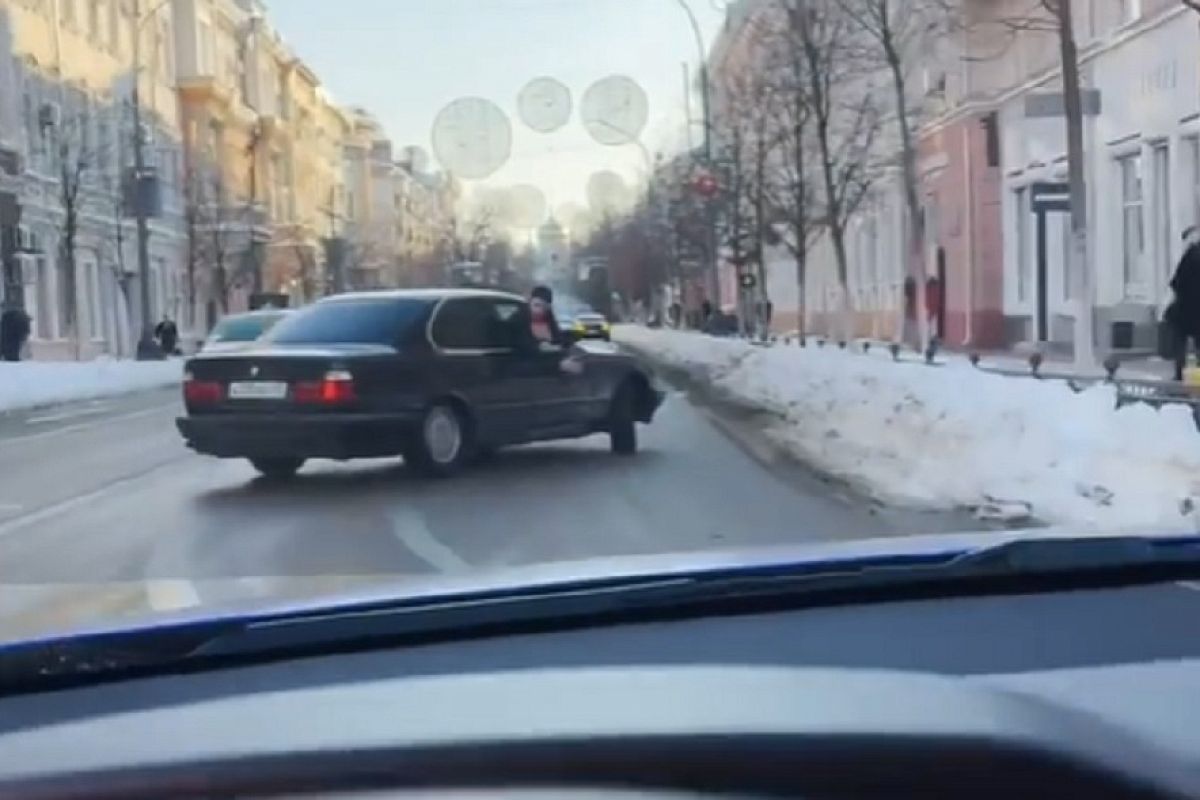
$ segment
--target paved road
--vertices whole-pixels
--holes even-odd
[[[669,397],[654,425],[642,430],[642,451],[634,460],[611,457],[604,437],[515,449],[451,481],[421,481],[396,461],[310,463],[291,485],[262,482],[247,463],[200,458],[183,447],[171,423],[180,406],[173,390],[0,417],[0,452],[6,466],[0,488],[0,638],[74,625],[110,616],[354,587],[402,576],[584,557],[963,528],[972,522],[957,516],[887,513],[818,480],[775,454],[752,420],[717,420],[713,413],[679,394]]]

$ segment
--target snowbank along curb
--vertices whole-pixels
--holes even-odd
[[[886,351],[852,352],[833,347],[760,347],[741,340],[715,338],[690,332],[617,326],[614,339],[670,367],[682,369],[726,396],[779,417],[781,423],[774,432],[794,454],[821,470],[863,487],[884,502],[930,508],[967,507],[1034,516],[1048,522],[1098,529],[1196,530],[1200,505],[1200,439],[1189,407],[1130,404],[1117,410],[1115,388],[1100,384],[1077,393],[1062,382],[1022,379],[984,372],[955,361],[933,370],[914,363],[895,363]]]
[[[182,361],[177,359],[162,361],[121,361],[103,359],[87,362],[0,362],[0,413],[76,401],[107,397],[178,384],[182,377]]]

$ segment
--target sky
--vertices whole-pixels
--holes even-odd
[[[510,159],[483,183],[491,185],[533,184],[544,192],[550,212],[572,203],[587,205],[587,179],[597,171],[612,170],[632,185],[644,174],[647,156],[681,150],[687,143],[683,62],[687,62],[694,80],[698,56],[694,35],[678,0],[268,0],[269,20],[300,57],[313,69],[339,104],[366,107],[381,121],[397,149],[416,144],[431,154],[431,166],[438,167],[430,141],[433,121],[442,107],[460,97],[481,97],[496,103],[512,122],[513,141]],[[589,84],[614,74],[630,77],[644,90],[648,101],[648,122],[639,139],[645,150],[633,145],[605,146],[593,140],[580,121],[579,102]],[[569,87],[573,109],[569,123],[552,133],[540,134],[522,124],[517,113],[517,95],[526,82],[549,75]],[[721,27],[726,0],[687,0],[701,27],[707,47]],[[692,119],[700,118],[699,100],[692,95]],[[692,136],[699,144],[700,127],[692,126]]]

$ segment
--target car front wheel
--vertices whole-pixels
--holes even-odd
[[[466,460],[469,449],[468,432],[463,415],[449,403],[438,403],[428,409],[405,454],[407,461],[421,473],[437,477],[449,476],[460,470]]]
[[[256,458],[250,460],[253,467],[266,478],[274,480],[283,480],[293,477],[303,465],[305,460],[301,458]]]
[[[612,452],[619,455],[634,455],[637,450],[637,434],[634,414],[635,388],[627,382],[619,388],[613,400],[610,410],[609,428],[611,448]]]

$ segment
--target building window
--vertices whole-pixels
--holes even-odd
[[[159,26],[159,45],[158,49],[160,65],[159,74],[163,82],[169,84],[173,83],[174,77],[174,55],[172,34],[169,20],[163,19]]]
[[[62,17],[65,24],[69,26],[75,26],[77,22],[76,10],[75,6],[76,0],[61,0],[62,4],[61,8]]]
[[[1185,139],[1185,147],[1188,153],[1188,166],[1190,173],[1191,219],[1187,221],[1187,225],[1200,225],[1200,136]]]
[[[102,27],[102,19],[101,0],[88,0],[89,5],[88,22],[88,36],[94,42],[101,43]]]
[[[113,0],[109,4],[109,18],[108,22],[109,28],[108,38],[109,48],[115,53],[121,53],[121,36],[120,32],[121,12],[120,8],[121,4],[120,0]]]
[[[1000,166],[1000,146],[998,112],[990,112],[983,117],[983,124],[985,139],[986,163],[989,168],[995,168]]]
[[[214,63],[213,51],[212,30],[210,25],[204,21],[199,21],[197,25],[198,49],[197,47],[199,73],[203,75],[212,75]]]
[[[51,272],[47,257],[38,255],[35,260],[35,276],[36,283],[34,295],[34,306],[32,313],[37,339],[48,340],[54,337],[54,321],[51,301]]]
[[[1032,262],[1030,250],[1030,222],[1031,212],[1027,187],[1019,187],[1014,192],[1016,247],[1017,297],[1020,302],[1029,300],[1032,275]]]
[[[1155,145],[1152,151],[1154,210],[1154,233],[1157,243],[1154,259],[1161,269],[1169,269],[1173,250],[1172,233],[1169,152],[1168,145],[1164,142]],[[1167,278],[1159,281],[1160,285],[1170,279],[1168,274]]]
[[[1140,153],[1135,153],[1118,159],[1121,186],[1122,220],[1122,259],[1124,284],[1127,291],[1143,283],[1142,266],[1144,248],[1143,185],[1142,166]]]

